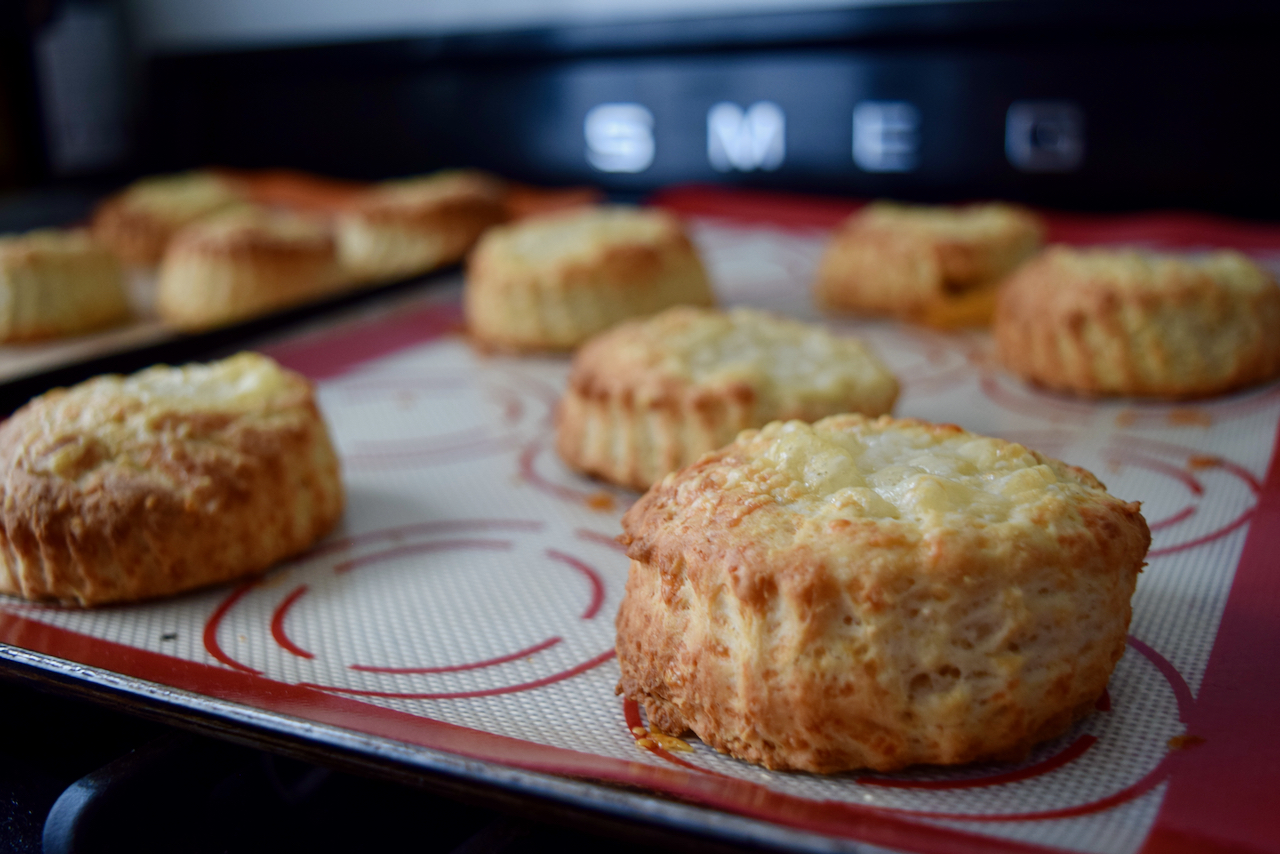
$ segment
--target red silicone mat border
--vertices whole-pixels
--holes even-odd
[[[1201,687],[1187,721],[1187,735],[1204,740],[1191,749],[1172,754],[1169,785],[1142,854],[1178,854],[1228,852],[1272,852],[1280,850],[1280,716],[1280,456],[1274,443],[1271,465],[1261,489]]]

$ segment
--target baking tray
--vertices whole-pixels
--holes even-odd
[[[1271,556],[1280,552],[1280,473],[1272,458],[1280,416],[1280,385],[1196,403],[1087,402],[1038,392],[992,366],[988,335],[937,333],[894,324],[821,318],[808,288],[826,235],[850,205],[694,188],[664,193],[657,201],[687,215],[723,302],[785,311],[865,338],[897,373],[904,387],[897,411],[1014,439],[1095,471],[1121,498],[1142,500],[1155,540],[1135,597],[1130,642],[1097,712],[1020,764],[829,776],[772,772],[716,754],[696,740],[638,747],[643,712],[614,694],[613,621],[629,563],[613,540],[632,493],[603,487],[565,470],[550,448],[551,415],[569,367],[566,358],[516,358],[476,353],[461,334],[457,281],[370,315],[289,337],[259,348],[314,379],[342,459],[350,504],[340,531],[307,555],[258,579],[160,602],[90,611],[0,601],[0,662],[14,672],[260,741],[292,744],[395,776],[418,772],[446,785],[509,793],[725,840],[805,850],[855,850],[863,843],[913,851],[1280,851],[1271,805],[1280,786],[1280,742],[1272,725],[1280,692],[1277,646],[1280,581]],[[1052,217],[1052,237],[1082,243],[1124,242],[1164,248],[1240,247],[1269,265],[1278,257],[1280,230],[1188,215],[1117,218]]]

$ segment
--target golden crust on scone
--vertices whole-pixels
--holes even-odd
[[[894,377],[856,338],[834,336],[822,327],[743,307],[728,312],[681,305],[649,318],[627,321],[589,340],[575,355],[566,391],[557,409],[557,450],[571,467],[621,485],[643,490],[666,474],[731,441],[741,430],[781,419],[814,420],[844,411],[878,415],[890,412],[899,391]]]
[[[818,302],[830,308],[874,315],[884,314],[946,328],[989,323],[997,284],[1039,248],[1043,239],[1043,225],[1033,213],[1012,205],[995,203],[953,207],[874,203],[851,216],[834,235],[820,263],[815,289]]]
[[[184,329],[201,329],[237,321],[324,296],[345,287],[349,282],[339,263],[332,231],[323,220],[258,208],[244,208],[197,222],[178,233],[167,251],[159,273],[157,308],[164,321]]]
[[[603,206],[556,212],[493,228],[485,234],[469,259],[464,299],[468,327],[476,342],[505,350],[570,350],[595,334],[629,317],[645,316],[677,304],[710,305],[715,302],[704,268],[678,219],[665,211],[617,206]]]
[[[95,237],[115,251],[125,263],[141,266],[153,266],[159,263],[170,240],[179,229],[208,215],[244,202],[244,194],[233,179],[209,171],[191,171],[170,175],[154,176],[139,180],[102,202],[94,213],[92,227]]]
[[[1270,380],[1280,375],[1280,289],[1271,275],[1237,251],[1180,257],[1114,249],[1076,249],[1058,246],[1024,267],[1001,288],[994,331],[1001,362],[1010,370],[1031,381],[1053,389],[1088,395],[1124,395],[1185,398],[1217,394]]]
[[[112,252],[92,239],[85,230],[44,229],[20,235],[0,237],[0,341],[23,341],[77,334],[122,322],[130,315],[120,263]]]
[[[859,768],[893,771],[917,763],[950,764],[1021,757],[1039,741],[1058,735],[1091,710],[1125,648],[1131,598],[1151,537],[1137,505],[1111,497],[1093,475],[1010,442],[978,436],[951,425],[843,414],[815,423],[777,422],[751,432],[653,487],[624,517],[622,537],[633,563],[617,621],[620,692],[644,705],[651,727],[676,735],[689,728],[715,749],[772,768],[828,773]]]
[[[478,171],[457,169],[414,178],[382,182],[361,195],[337,219],[337,236],[342,264],[357,278],[368,280],[390,279],[415,275],[460,260],[485,230],[507,219],[505,184],[497,178]]]
[[[308,381],[260,355],[245,353],[210,365],[151,368],[128,377],[104,376],[36,398],[0,426],[0,490],[0,591],[30,599],[93,605],[157,597],[258,573],[305,549],[335,526],[344,506],[338,463]]]

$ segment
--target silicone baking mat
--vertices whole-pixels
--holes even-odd
[[[733,836],[725,813],[785,831],[762,840],[813,848],[826,840],[856,840],[916,851],[1280,851],[1280,821],[1270,813],[1280,789],[1280,742],[1273,723],[1280,697],[1280,588],[1274,558],[1280,548],[1280,471],[1271,465],[1280,412],[1280,385],[1196,403],[1087,402],[1038,392],[993,366],[989,336],[821,317],[809,298],[810,282],[829,229],[851,205],[687,188],[657,200],[687,215],[721,298],[823,322],[867,340],[902,380],[898,414],[950,422],[1017,441],[1093,470],[1122,498],[1141,500],[1155,540],[1137,589],[1129,645],[1095,714],[1021,763],[832,776],[772,772],[717,754],[696,740],[647,740],[642,712],[616,695],[613,622],[629,564],[612,538],[633,493],[604,487],[567,471],[551,449],[552,412],[569,368],[567,358],[513,358],[476,353],[463,336],[456,284],[376,318],[356,320],[263,349],[313,378],[343,460],[349,505],[340,531],[310,553],[256,580],[150,604],[83,611],[0,600],[0,638],[8,661],[49,662],[24,650],[87,666],[83,676],[178,703],[204,696],[263,727],[327,741],[337,731],[357,750],[411,763],[444,755],[483,762],[453,770],[504,768],[637,788],[706,808],[686,826]],[[1082,243],[1118,242],[1182,250],[1234,245],[1273,267],[1280,258],[1280,230],[1183,215],[1113,218],[1053,217],[1051,238]]]

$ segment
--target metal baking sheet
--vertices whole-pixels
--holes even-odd
[[[772,772],[717,754],[695,739],[665,747],[637,747],[644,715],[614,694],[613,622],[628,564],[614,541],[620,515],[635,495],[581,478],[561,465],[551,448],[551,417],[569,366],[565,358],[480,355],[461,334],[457,284],[403,303],[396,309],[282,341],[262,349],[313,378],[342,457],[349,502],[341,530],[307,555],[255,580],[159,602],[87,611],[0,600],[0,661],[357,754],[370,763],[413,767],[727,839],[815,850],[872,845],[919,851],[1280,851],[1269,803],[1280,782],[1280,742],[1271,723],[1280,693],[1280,663],[1257,651],[1277,648],[1280,587],[1270,557],[1280,549],[1280,475],[1272,461],[1280,413],[1280,385],[1196,403],[1088,402],[1038,392],[993,366],[989,336],[826,318],[812,305],[808,288],[827,233],[848,205],[687,189],[658,200],[689,216],[721,299],[821,321],[868,341],[901,378],[898,412],[1016,440],[1094,471],[1122,498],[1142,500],[1155,540],[1136,594],[1130,642],[1096,713],[1022,763],[832,776]],[[1162,248],[1240,247],[1269,265],[1280,259],[1280,230],[1182,215],[1106,219],[1055,217],[1052,236],[1080,243],[1120,242]]]

